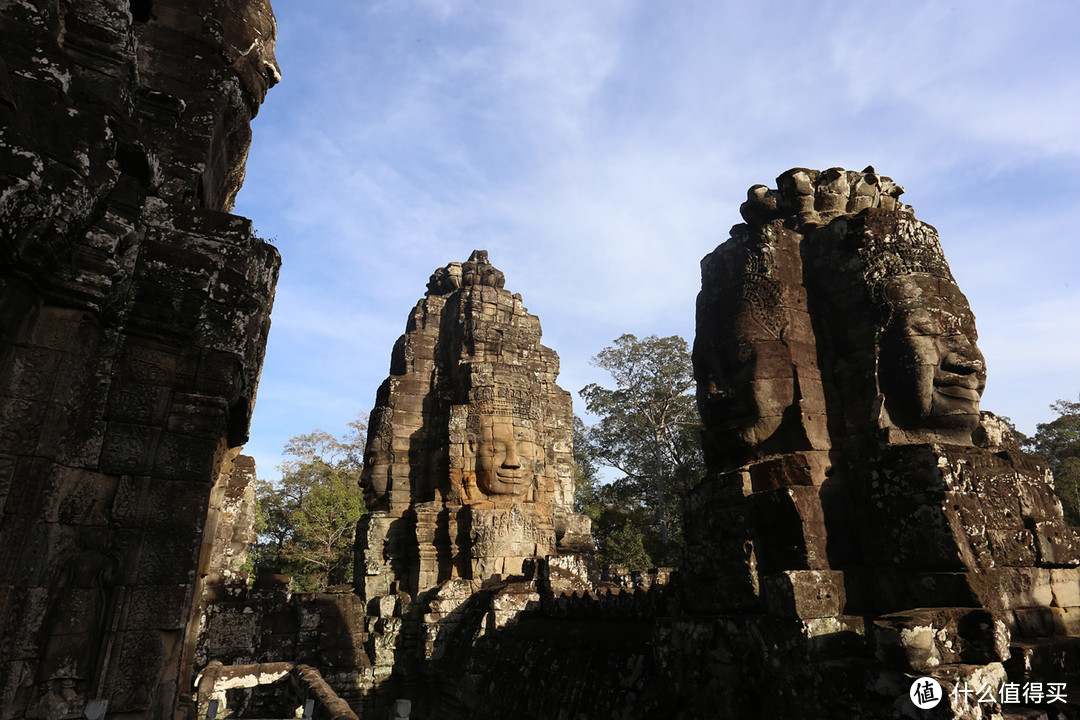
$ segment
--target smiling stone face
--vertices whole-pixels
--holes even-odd
[[[909,275],[892,278],[885,285],[882,295],[890,310],[887,322],[880,337],[878,359],[880,385],[891,420],[900,428],[933,430],[946,435],[957,433],[959,439],[968,438],[980,420],[979,402],[986,383],[985,361],[976,344],[977,338],[974,317],[963,294],[951,280],[924,275]]]
[[[948,265],[936,229],[915,217],[913,209],[897,201],[904,189],[868,168],[860,173],[833,168],[823,172],[797,168],[780,175],[775,191],[761,185],[752,187],[741,210],[746,223],[732,227],[730,239],[702,260],[702,289],[698,299],[694,363],[708,459],[717,467],[736,467],[748,461],[787,452],[827,450],[855,438],[903,444],[937,441],[973,445],[982,420],[979,406],[986,379],[985,361],[978,348],[974,316]]]
[[[478,387],[472,391],[473,397],[467,408],[467,441],[464,449],[466,472],[464,486],[467,501],[506,500],[535,501],[538,478],[545,470],[545,448],[537,429],[540,425],[540,410],[533,399],[540,389],[527,383]]]
[[[520,496],[535,484],[537,462],[543,451],[536,442],[535,433],[531,428],[523,427],[520,421],[516,423],[511,415],[488,415],[480,418],[479,434],[470,443],[470,448],[474,455],[476,483],[480,491],[486,495],[511,496]]]

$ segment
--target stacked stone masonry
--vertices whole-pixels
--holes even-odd
[[[274,57],[275,24],[269,5],[261,0],[41,1],[0,2],[0,529],[0,718],[78,718],[90,698],[109,699],[109,717],[144,718],[182,717],[192,710],[190,685],[196,624],[190,621],[210,559],[209,507],[245,439],[263,356],[279,259],[277,251],[253,236],[249,220],[228,214],[242,179],[252,119],[279,73]]]
[[[1045,462],[1021,452],[1004,424],[978,407],[987,374],[970,308],[949,270],[935,230],[897,200],[903,189],[870,168],[858,173],[834,168],[823,172],[796,168],[778,177],[777,188],[752,187],[730,239],[703,260],[694,360],[709,474],[687,499],[685,562],[680,589],[687,613],[673,625],[742,650],[720,659],[707,694],[723,717],[903,717],[919,713],[906,693],[920,675],[938,679],[947,697],[929,717],[1069,716],[1076,716],[1078,697],[1057,706],[999,702],[1002,683],[1078,681],[1075,637],[1080,585],[1077,534],[1065,524]],[[958,691],[966,686],[994,685],[996,702],[981,703]],[[741,679],[737,691],[719,680],[733,673]]]
[[[525,616],[555,613],[555,595],[575,591],[585,598],[570,606],[596,618],[600,601],[587,599],[596,578],[588,519],[573,512],[572,414],[569,394],[557,386],[558,356],[540,343],[540,322],[525,309],[520,296],[503,289],[504,275],[490,264],[485,251],[476,251],[465,261],[437,269],[393,351],[389,377],[379,390],[371,419],[362,484],[368,509],[358,529],[354,592],[289,595],[287,578],[262,577],[252,590],[209,602],[197,655],[198,665],[219,661],[231,665],[287,660],[319,667],[329,683],[367,717],[388,716],[398,700],[409,700],[413,713],[446,712],[447,702],[466,716],[482,707],[482,693],[460,697],[458,683],[445,681],[463,667],[448,658],[469,657],[474,646],[488,636],[498,636]]]
[[[391,361],[391,374],[379,390],[371,420],[363,483],[369,511],[362,521],[358,559],[363,571],[360,592],[369,599],[402,591],[414,597],[451,578],[480,579],[520,572],[523,559],[551,555],[561,548],[591,546],[583,518],[573,515],[570,395],[556,386],[558,355],[540,344],[540,322],[523,308],[521,298],[503,289],[504,275],[488,263],[486,252],[478,251],[466,263],[452,263],[433,274],[427,294],[411,314],[405,335],[397,343]]]

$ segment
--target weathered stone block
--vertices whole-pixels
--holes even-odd
[[[30,455],[36,447],[44,424],[47,407],[44,403],[35,403],[17,398],[0,396],[0,446],[7,452],[14,455]]]
[[[777,617],[791,617],[803,619],[834,617],[841,615],[844,608],[845,592],[842,573],[833,571],[794,570],[761,577],[761,592],[769,612]]]
[[[987,608],[1004,610],[1029,607],[1049,607],[1053,600],[1053,587],[1050,570],[1041,568],[993,568],[977,574],[971,574],[969,581],[980,603]]]
[[[873,622],[877,658],[885,663],[918,671],[927,671],[942,665],[962,663],[984,664],[1008,660],[1010,635],[1003,617],[982,609],[956,608],[927,608],[885,615]]]
[[[802,454],[784,455],[780,458],[752,464],[749,468],[753,492],[760,492],[790,486],[812,486],[816,484],[809,464],[806,457]]]
[[[76,417],[72,421],[56,455],[56,461],[70,467],[93,467],[98,465],[107,425],[105,421],[95,420],[82,417]]]
[[[167,387],[132,382],[128,383],[118,382],[112,384],[109,396],[107,410],[109,419],[114,421],[159,427],[163,425],[169,405],[170,393]]]
[[[230,655],[239,653],[254,654],[257,645],[259,617],[255,613],[219,612],[210,615],[208,628],[204,636],[208,651],[211,655],[219,654]]]
[[[1037,521],[1034,525],[1033,531],[1041,565],[1049,566],[1075,566],[1080,564],[1080,542],[1078,542],[1075,530],[1057,519]]]
[[[190,601],[190,596],[194,589],[189,585],[165,585],[161,586],[147,586],[127,588],[127,603],[126,614],[120,629],[133,630],[156,628],[164,630],[180,630],[184,628],[189,619],[183,611]]]
[[[153,630],[145,631],[127,631],[117,633],[104,692],[110,699],[109,707],[119,712],[145,712],[153,706],[155,696],[154,690],[160,691],[161,687],[155,685],[164,670],[164,661],[168,654],[178,652],[177,633],[170,636]],[[176,691],[175,680],[169,679],[163,682],[171,692],[166,697],[172,696]]]
[[[207,483],[213,482],[215,466],[220,459],[218,452],[222,446],[220,438],[195,437],[169,432],[164,432],[159,435],[153,469],[155,477],[167,480],[187,481]],[[218,432],[223,431],[223,425]]]
[[[1080,569],[1072,568],[1052,568],[1050,572],[1051,587],[1053,596],[1053,605],[1062,608],[1075,608],[1080,607]]]
[[[1080,636],[1080,608],[1074,607],[1052,607],[1053,619],[1056,635]]]
[[[1057,624],[1052,607],[1037,607],[1035,608],[1019,608],[1011,611],[1015,621],[1016,636],[1024,638],[1049,637],[1055,634],[1058,630]]]
[[[917,572],[954,572],[978,565],[978,547],[972,547],[972,540],[963,532],[963,523],[959,515],[946,513],[943,500],[917,496],[897,496],[875,499],[859,518],[860,535],[864,543],[863,557]]]
[[[45,348],[35,347],[16,347],[11,357],[6,386],[6,392],[15,398],[28,399],[51,398],[58,369],[64,356],[61,352]]]
[[[160,432],[156,427],[110,422],[107,427],[103,441],[99,467],[102,472],[125,475],[147,475],[151,473],[153,458]]]

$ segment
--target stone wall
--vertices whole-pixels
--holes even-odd
[[[289,594],[286,577],[262,577],[247,595],[213,602],[199,647],[198,666],[239,666],[286,661],[316,666],[337,694],[346,699],[361,717],[391,719],[397,701],[408,700],[414,718],[547,717],[646,717],[673,702],[660,668],[657,642],[671,633],[658,622],[677,613],[677,596],[669,590],[666,572],[637,578],[637,588],[617,587],[610,583],[573,590],[542,560],[525,576],[489,582],[478,588],[461,579],[443,583],[437,593],[417,602],[384,596],[370,609],[353,593]],[[229,702],[253,712],[262,701],[253,694],[235,697]]]
[[[239,454],[229,465],[215,484],[211,495],[204,535],[207,545],[201,552],[206,565],[199,570],[204,579],[202,601],[207,602],[221,597],[221,593],[236,595],[248,585],[248,574],[245,568],[251,546],[256,541],[256,467],[253,457]]]
[[[110,715],[161,718],[184,713],[194,642],[188,621],[197,594],[207,511],[214,485],[245,440],[259,377],[279,263],[278,252],[252,235],[250,221],[228,214],[243,176],[252,118],[279,73],[273,54],[275,27],[269,4],[260,0],[205,0],[201,2],[89,0],[56,2],[32,1],[0,4],[0,356],[0,702],[0,718],[77,717],[89,698],[108,698]]]

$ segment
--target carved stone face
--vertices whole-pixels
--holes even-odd
[[[783,409],[790,405],[793,399],[790,365],[781,342],[765,336],[746,311],[730,319],[735,329],[731,336],[739,340],[714,347],[700,402],[702,413],[710,418],[710,424],[723,429],[722,438],[725,442],[736,442],[748,446],[756,445],[768,439],[779,426]]]
[[[477,485],[483,494],[509,496],[522,494],[532,485],[535,479],[537,462],[543,451],[536,442],[534,430],[515,424],[512,417],[507,415],[489,415],[481,418],[479,435],[469,443],[475,459],[475,470]]]
[[[733,466],[743,463],[756,451],[771,452],[771,447],[788,439],[784,418],[797,400],[795,390],[795,365],[792,353],[802,336],[793,332],[787,306],[798,304],[787,296],[794,273],[790,260],[796,247],[794,237],[772,227],[769,232],[734,228],[731,242],[706,261],[717,271],[704,283],[697,310],[698,333],[695,342],[694,360],[699,406],[707,430],[706,452],[723,458],[720,462]]]
[[[879,383],[885,398],[885,406],[893,423],[904,429],[929,429],[964,439],[980,422],[979,402],[985,386],[986,372],[984,359],[976,344],[977,336],[973,315],[964,296],[951,280],[922,275],[909,275],[890,279],[883,290],[890,309],[890,314],[879,343]]]

